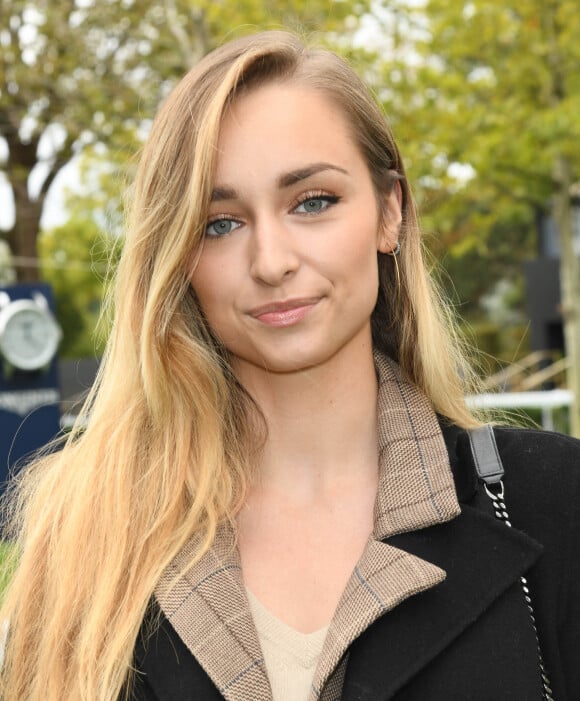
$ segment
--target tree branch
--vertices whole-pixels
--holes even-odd
[[[210,45],[205,18],[204,10],[192,8],[190,17],[195,30],[195,41],[191,40],[188,34],[179,23],[177,8],[174,0],[165,0],[166,16],[169,30],[175,38],[180,48],[181,53],[184,66],[188,69],[203,57],[210,50]]]
[[[54,180],[62,168],[69,163],[73,155],[73,146],[74,140],[68,138],[63,148],[59,152],[51,167],[47,176],[43,182],[40,191],[39,197],[44,198],[48,192]]]

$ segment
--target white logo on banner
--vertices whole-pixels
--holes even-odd
[[[0,393],[0,409],[23,416],[25,416],[32,410],[42,406],[59,403],[60,399],[59,391],[52,389],[40,389],[15,392],[8,392]]]

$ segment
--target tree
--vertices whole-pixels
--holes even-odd
[[[409,144],[412,173],[419,176],[421,202],[429,223],[441,232],[444,250],[458,261],[470,252],[480,253],[489,265],[489,255],[498,246],[514,260],[518,259],[517,241],[531,243],[537,213],[551,211],[559,226],[562,254],[562,297],[566,344],[572,367],[567,383],[580,401],[580,270],[573,247],[570,208],[571,188],[580,178],[580,72],[580,20],[576,0],[521,0],[507,4],[502,0],[428,0],[420,9],[407,8],[415,23],[414,61],[383,66],[382,83],[388,87],[385,97],[399,139]],[[572,414],[572,431],[580,436],[580,402],[576,401]]]
[[[15,220],[6,234],[22,281],[37,280],[36,245],[40,220],[48,191],[62,167],[89,145],[103,145],[115,154],[134,151],[137,134],[144,129],[156,105],[179,77],[222,38],[262,27],[288,26],[308,30],[344,30],[349,22],[353,30],[357,22],[348,19],[365,11],[367,0],[355,3],[323,0],[284,0],[274,3],[252,0],[235,3],[220,0],[40,0],[1,0],[0,59],[0,136],[8,152],[0,167],[9,184],[14,198]],[[37,174],[40,184],[32,191],[31,176]]]
[[[122,247],[122,239],[104,233],[103,229],[91,217],[74,214],[66,224],[43,232],[39,240],[42,278],[51,284],[55,295],[57,319],[63,331],[63,337],[59,352],[60,357],[93,357],[102,354],[109,330],[106,317],[101,317],[103,300],[110,271],[114,270]]]

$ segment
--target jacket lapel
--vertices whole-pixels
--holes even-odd
[[[460,496],[472,499],[470,504],[462,504],[462,514],[454,520],[421,530],[397,534],[387,539],[389,544],[444,569],[447,575],[445,581],[399,605],[378,623],[365,631],[352,645],[344,684],[342,701],[373,701],[389,699],[426,666],[476,620],[532,566],[541,554],[542,548],[536,541],[514,528],[508,528],[494,517],[483,493],[474,494],[476,485],[469,473],[472,465],[465,455],[459,462],[452,450],[452,464],[460,481],[457,485]],[[454,436],[445,435],[450,445],[454,444]]]
[[[195,539],[191,540],[165,572],[155,592],[158,603],[170,624],[213,682],[226,701],[246,701],[250,698],[260,701],[271,701],[272,695],[257,634],[243,585],[239,555],[231,528],[225,523],[219,530],[213,545],[194,565],[190,566],[197,549]]]
[[[393,609],[406,599],[439,583],[445,578],[445,572],[420,558],[387,544],[370,540],[361,558],[357,564],[346,586],[330,626],[314,679],[310,699],[337,698],[327,693],[322,695],[325,686],[351,643],[356,638],[377,619]]]
[[[379,468],[379,486],[375,506],[374,531],[348,582],[335,612],[318,664],[309,701],[333,701],[341,696],[335,692],[334,673],[343,674],[340,664],[352,642],[376,620],[397,607],[406,600],[437,585],[445,579],[445,569],[418,554],[400,547],[388,537],[409,531],[420,530],[455,519],[460,512],[447,450],[437,419],[426,397],[413,385],[405,380],[399,367],[383,355],[375,353],[379,387],[377,404]]]

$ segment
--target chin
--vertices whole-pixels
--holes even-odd
[[[303,345],[294,349],[287,345],[283,348],[260,353],[246,354],[233,354],[236,359],[235,365],[241,368],[251,366],[256,370],[282,375],[309,371],[327,365],[339,356],[342,346],[305,349]]]
[[[250,364],[259,369],[274,374],[290,374],[309,370],[324,363],[324,360],[305,354],[299,358],[295,355],[290,357],[274,356],[251,360],[246,360],[243,364]]]

